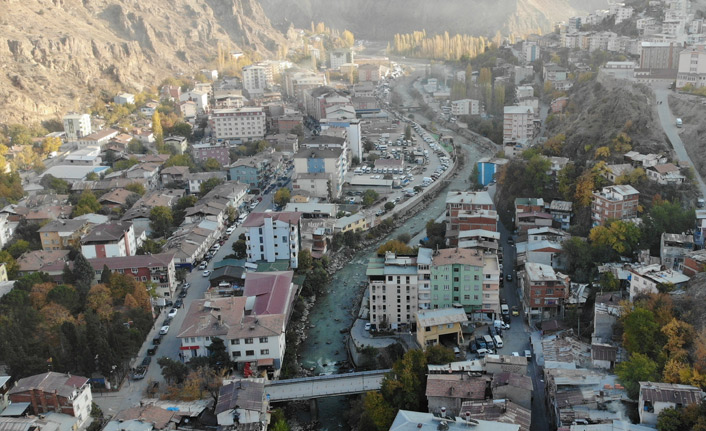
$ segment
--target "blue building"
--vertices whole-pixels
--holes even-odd
[[[491,183],[495,178],[496,173],[499,171],[500,167],[508,163],[509,160],[505,159],[484,157],[477,162],[478,172],[478,181],[481,185],[485,186]]]

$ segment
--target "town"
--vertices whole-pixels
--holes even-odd
[[[141,88],[125,85],[40,124],[5,124],[0,144],[0,431],[119,431],[317,429],[535,431],[698,430],[706,428],[706,322],[699,311],[706,302],[706,197],[704,145],[700,137],[706,132],[706,12],[689,0],[606,3],[607,8],[556,23],[552,32],[486,37],[415,32],[397,35],[389,42],[357,40],[353,34],[320,23],[286,32],[289,43],[273,56],[218,46],[212,62]]]

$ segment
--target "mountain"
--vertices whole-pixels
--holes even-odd
[[[155,85],[165,78],[182,72],[193,73],[217,56],[217,45],[266,53],[275,51],[284,40],[282,34],[273,28],[257,0],[0,0],[0,91],[0,124],[35,121],[60,117],[66,112],[94,102],[97,93],[103,90],[112,95],[122,90],[139,91],[146,86]]]
[[[522,35],[536,32],[539,27],[545,32],[552,30],[554,23],[578,14],[585,14],[599,8],[608,8],[607,0],[326,0],[259,0],[273,25],[283,30],[292,24],[297,27],[309,28],[311,22],[324,22],[328,27],[352,30],[358,39],[391,40],[395,33],[408,33],[412,31],[425,29],[430,34],[443,32],[493,36],[498,30],[505,35],[512,33]]]

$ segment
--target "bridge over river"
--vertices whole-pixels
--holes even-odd
[[[277,402],[303,400],[309,400],[326,397],[350,395],[370,391],[379,390],[384,376],[390,369],[360,372],[281,380],[268,381],[265,385],[265,392],[270,402]]]

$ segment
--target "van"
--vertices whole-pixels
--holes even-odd
[[[502,315],[509,315],[509,308],[507,304],[501,304],[501,311]]]
[[[238,217],[237,222],[238,224],[242,224],[246,219],[247,218],[247,214],[242,214]]]
[[[683,123],[681,118],[677,118],[676,121],[676,127],[682,127]]]
[[[460,347],[453,347],[453,351],[456,358],[457,356],[457,358],[461,356],[461,352],[459,348]]]
[[[361,168],[357,168],[354,170],[354,174],[357,175],[361,175],[363,172]]]
[[[487,346],[491,347],[494,346],[494,338],[489,335],[484,335],[483,338]]]
[[[502,338],[498,335],[495,335],[494,338],[494,342],[497,349],[498,347],[498,349],[503,347],[503,342]]]
[[[365,173],[368,174],[371,172],[371,167],[366,167],[365,169]]]

